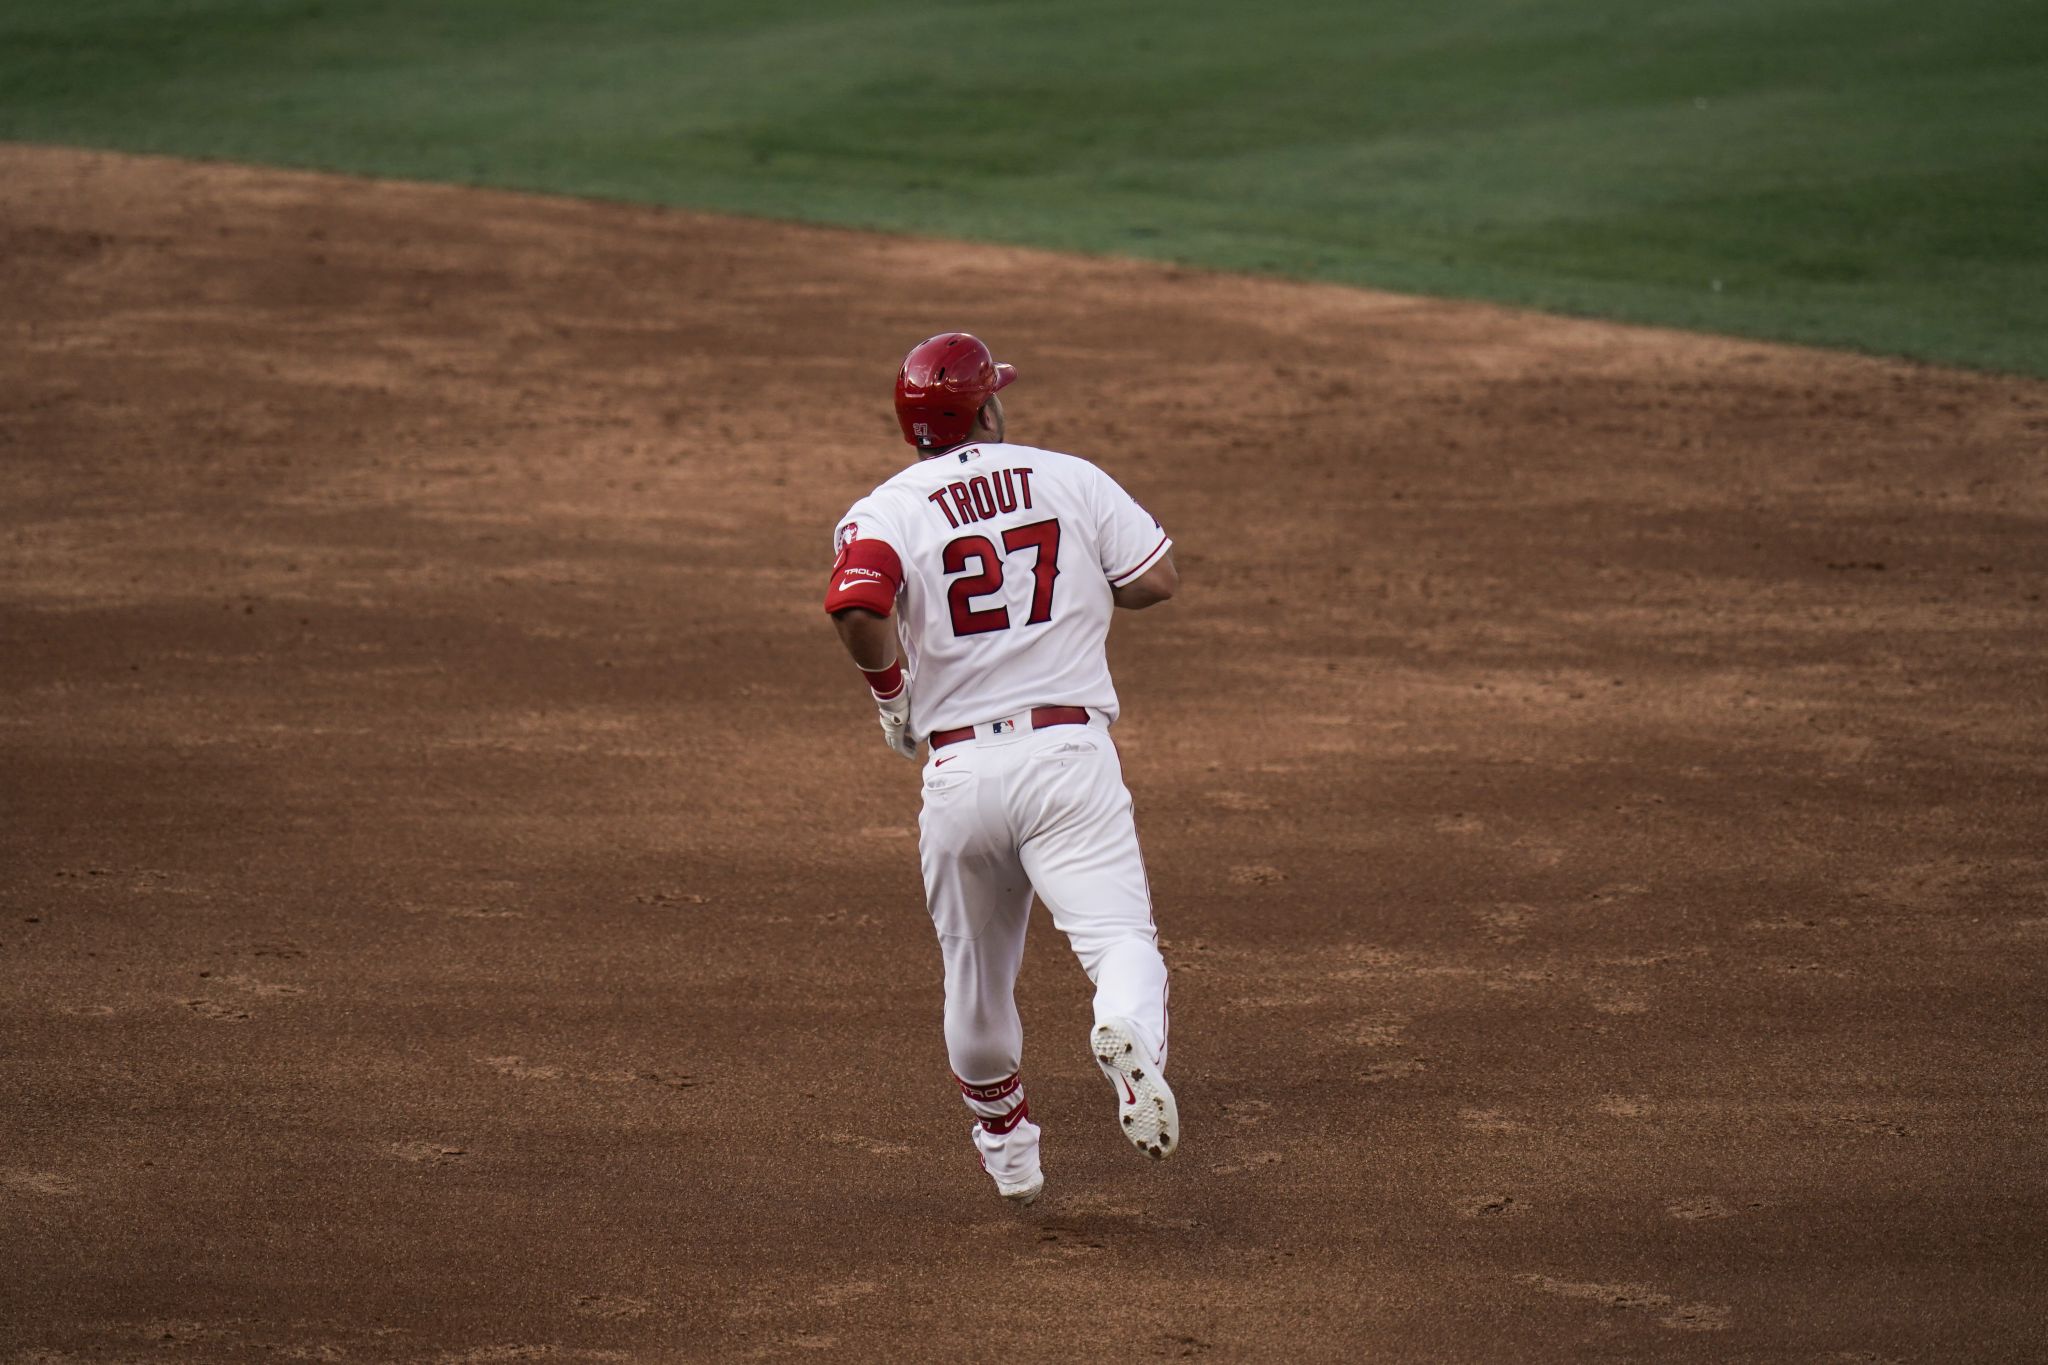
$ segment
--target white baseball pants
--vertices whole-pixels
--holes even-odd
[[[1095,989],[1095,1020],[1128,1019],[1163,1068],[1166,1056],[1168,980],[1152,917],[1150,895],[1118,754],[1102,720],[1030,731],[1028,715],[1006,734],[996,725],[977,726],[977,737],[932,752],[925,766],[919,845],[929,907],[944,955],[944,1028],[950,1064],[968,1105],[991,1139],[1029,1121],[1021,1082],[1022,1028],[1014,997],[1034,889],[1066,936]]]

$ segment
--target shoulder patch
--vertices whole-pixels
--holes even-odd
[[[858,522],[848,521],[839,531],[835,539],[835,553],[843,553],[847,545],[859,537]]]

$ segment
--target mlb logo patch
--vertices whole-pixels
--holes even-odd
[[[991,723],[991,735],[1001,735],[1014,732],[1016,728],[1016,721],[1007,719]]]

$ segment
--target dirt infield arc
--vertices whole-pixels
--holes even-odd
[[[604,205],[14,146],[0,149],[0,1207],[0,1359],[836,1359],[1937,1360],[2042,1354],[2044,1009],[2048,385],[1368,293]],[[1048,1199],[1020,1217],[977,1174],[937,1034],[937,959],[915,878],[913,770],[887,755],[817,607],[833,516],[905,458],[885,402],[904,345],[951,325],[977,329],[1024,373],[1007,396],[1014,435],[1099,458],[1176,534],[1184,598],[1118,627],[1124,747],[1168,945],[1185,1151],[1156,1169],[1131,1154],[1085,1052],[1086,984],[1041,918],[1024,982],[1034,1114],[1046,1124]]]

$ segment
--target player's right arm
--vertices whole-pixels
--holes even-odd
[[[1169,548],[1152,566],[1137,577],[1112,588],[1113,601],[1117,607],[1136,610],[1145,608],[1168,600],[1174,596],[1179,586],[1179,579]]]
[[[1113,601],[1118,608],[1141,609],[1169,600],[1178,591],[1179,578],[1171,556],[1172,542],[1159,523],[1106,472],[1090,465],[1095,475],[1094,502],[1102,569],[1111,586]]]

